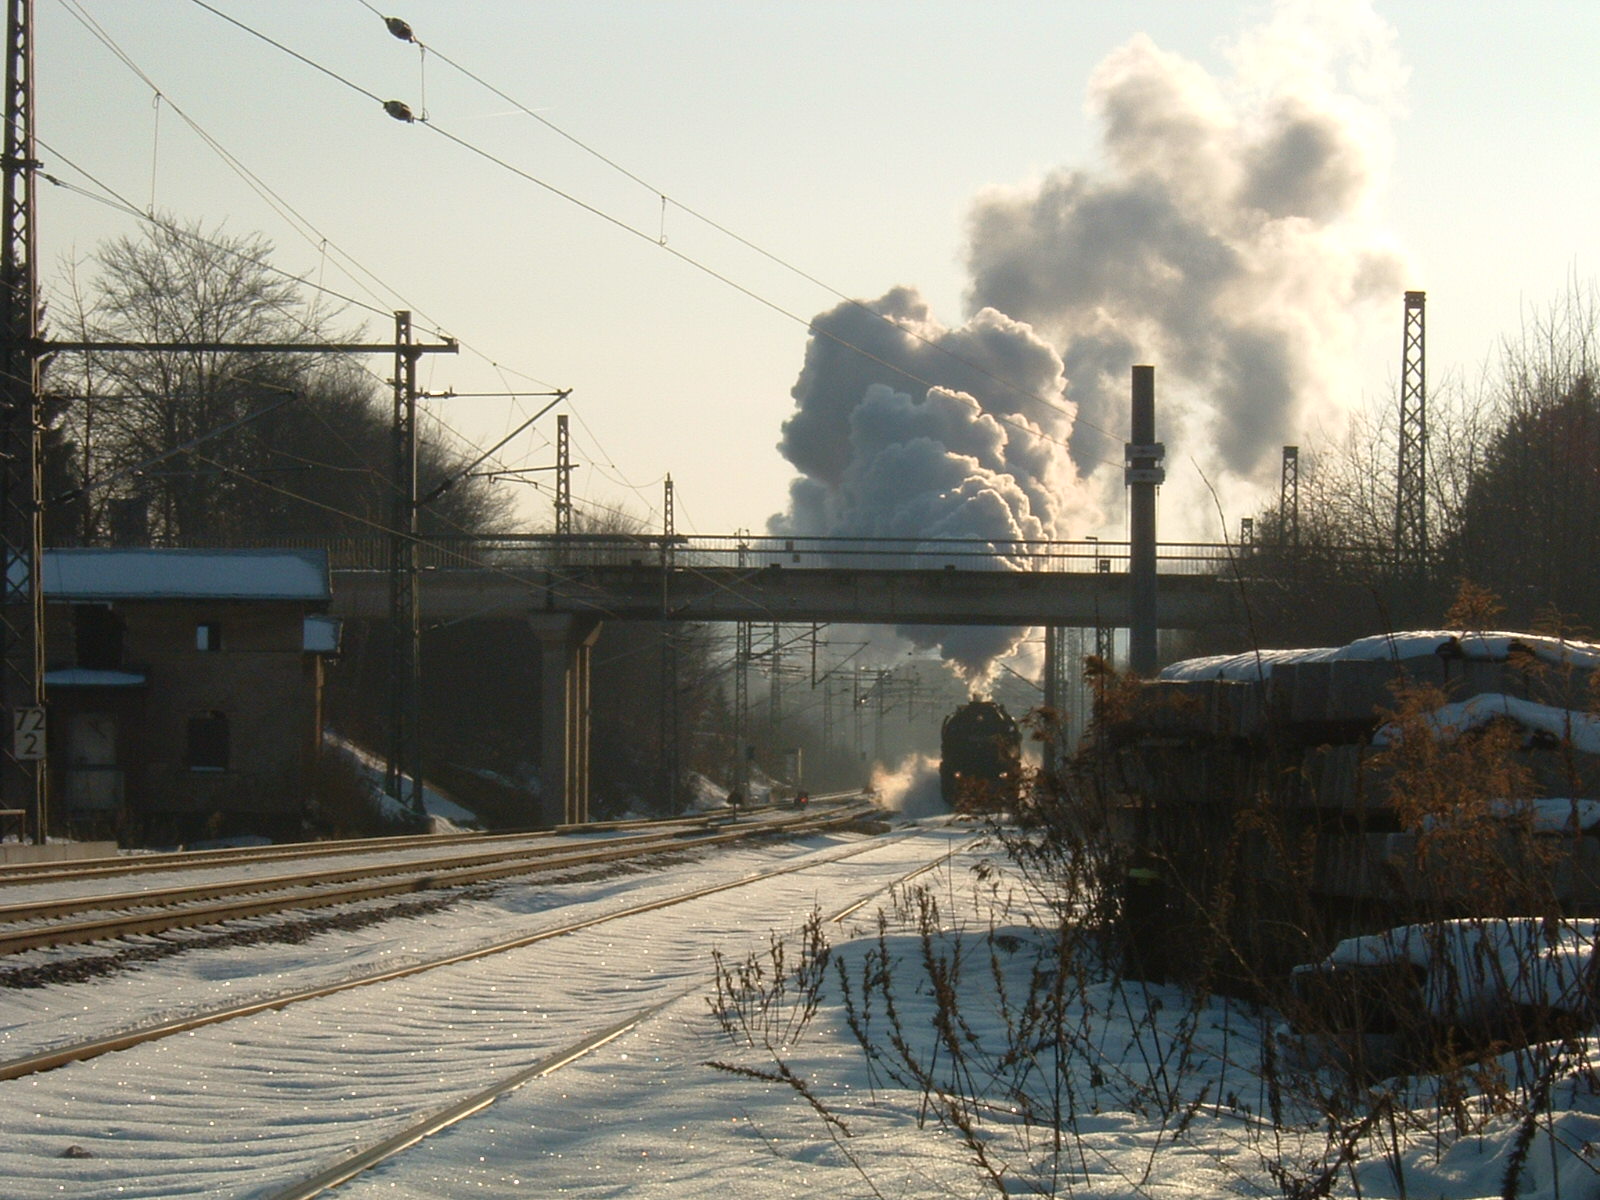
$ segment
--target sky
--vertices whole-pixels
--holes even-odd
[[[463,395],[424,402],[430,419],[486,449],[546,403],[531,393],[570,387],[575,500],[588,515],[623,507],[658,529],[669,474],[678,531],[1124,537],[1120,476],[1129,362],[1156,365],[1158,434],[1168,447],[1163,536],[1213,538],[1276,493],[1280,445],[1336,437],[1350,411],[1392,403],[1400,366],[1402,291],[1427,290],[1429,380],[1476,382],[1502,338],[1598,270],[1600,163],[1590,152],[1600,9],[1585,3],[1124,3],[922,0],[787,3],[286,0],[37,0],[36,123],[47,182],[39,195],[40,275],[59,312],[105,238],[138,234],[139,220],[78,190],[276,243],[279,266],[355,301],[344,316],[384,342],[397,307],[413,311],[421,334],[458,337],[463,353],[423,359],[423,387]],[[498,455],[506,468],[554,464],[554,412]],[[529,520],[550,523],[547,470],[514,487]],[[282,199],[268,203],[205,144],[195,126]],[[427,51],[389,35],[378,11],[405,18]],[[378,101],[399,98],[427,122],[396,122]]]

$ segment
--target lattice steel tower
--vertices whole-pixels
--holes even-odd
[[[44,714],[43,594],[39,575],[42,553],[42,514],[40,354],[34,195],[36,168],[33,131],[33,0],[11,0],[7,5],[3,169],[4,237],[0,252],[0,295],[5,330],[0,335],[0,534],[3,538],[3,559],[0,563],[0,619],[3,659],[0,693],[10,730],[0,730],[0,797],[4,807],[29,811],[32,837],[42,844],[48,831]]]
[[[1399,443],[1394,550],[1397,570],[1406,574],[1425,574],[1429,556],[1426,504],[1426,468],[1427,444],[1425,345],[1425,292],[1408,290],[1404,296],[1404,330],[1400,401]]]
[[[572,531],[571,467],[570,452],[570,439],[567,413],[557,415],[557,450],[555,510],[555,534],[559,537],[571,536]],[[564,554],[566,547],[558,547],[558,552]]]
[[[659,704],[660,784],[661,800],[668,812],[676,812],[680,766],[680,739],[679,686],[680,667],[678,638],[669,619],[671,610],[670,585],[675,563],[676,532],[675,527],[675,494],[672,480],[669,474],[663,484],[663,531],[661,550],[662,591],[661,595]]]
[[[1299,501],[1299,467],[1297,446],[1285,445],[1282,449],[1279,510],[1280,520],[1279,540],[1282,547],[1297,552],[1300,542]]]

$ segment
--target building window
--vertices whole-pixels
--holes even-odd
[[[222,647],[222,638],[220,624],[215,622],[203,622],[196,625],[196,634],[195,645],[197,650],[203,652],[211,652],[220,651]]]
[[[108,606],[81,604],[73,607],[75,642],[77,665],[85,668],[103,670],[115,670],[121,667],[124,627],[122,619]]]
[[[190,716],[187,727],[186,764],[193,771],[222,771],[229,767],[229,727],[227,715],[221,712],[209,712]]]

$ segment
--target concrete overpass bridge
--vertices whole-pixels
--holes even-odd
[[[1097,541],[1000,541],[640,535],[519,536],[425,539],[405,555],[415,566],[396,571],[393,543],[378,538],[329,544],[335,616],[380,620],[392,614],[394,589],[414,578],[417,610],[425,622],[514,617],[528,620],[542,645],[541,712],[562,716],[541,722],[542,764],[551,793],[563,796],[561,809],[545,813],[549,820],[581,821],[587,817],[588,769],[589,655],[604,621],[720,622],[1103,627],[1130,627],[1136,610],[1128,544]],[[1238,623],[1241,617],[1226,545],[1168,544],[1157,547],[1156,627],[1200,630]]]

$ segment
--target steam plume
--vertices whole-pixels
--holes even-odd
[[[1027,186],[991,190],[979,198],[970,218],[970,305],[998,309],[1030,324],[1060,349],[1081,417],[1073,455],[1084,468],[1119,448],[1091,429],[1125,430],[1128,369],[1135,361],[1157,363],[1163,439],[1205,467],[1256,483],[1269,477],[1281,445],[1298,441],[1310,419],[1338,422],[1359,397],[1354,366],[1362,305],[1398,302],[1404,275],[1401,262],[1370,218],[1388,148],[1382,112],[1399,73],[1390,62],[1391,33],[1364,4],[1324,5],[1280,4],[1272,21],[1233,47],[1234,77],[1222,81],[1140,35],[1106,58],[1090,80],[1088,105],[1104,127],[1105,172],[1063,169]]]
[[[1392,59],[1392,32],[1363,1],[1285,0],[1268,23],[1231,47],[1232,78],[1219,79],[1140,34],[1107,57],[1089,80],[1088,106],[1103,127],[1104,170],[1060,169],[1033,183],[985,191],[974,203],[969,226],[969,319],[953,330],[937,322],[915,290],[898,286],[868,305],[841,305],[817,317],[779,448],[800,473],[774,531],[849,536],[1018,538],[1075,536],[1102,528],[1101,512],[1118,509],[1130,365],[1145,361],[1158,367],[1158,432],[1170,449],[1162,536],[1217,536],[1212,510],[1190,460],[1244,513],[1259,503],[1256,487],[1275,478],[1278,449],[1315,423],[1336,427],[1359,396],[1355,362],[1363,307],[1397,300],[1404,276],[1401,260],[1375,226],[1371,215],[1388,153],[1385,115],[1401,76]],[[934,644],[975,683],[1018,641],[1021,630],[902,631],[920,645]]]
[[[966,538],[998,542],[1056,537],[1074,521],[1081,530],[1097,518],[1065,452],[1072,421],[1059,356],[1025,326],[991,310],[980,311],[958,330],[939,325],[915,291],[898,287],[869,305],[842,304],[815,319],[803,370],[793,390],[797,410],[784,425],[779,449],[803,474],[791,483],[789,511],[770,522],[774,531],[843,537]],[[1015,645],[1023,630],[907,627],[899,633],[920,647],[939,645],[946,659],[974,681]],[[1005,568],[1004,547],[997,547],[992,565]]]

